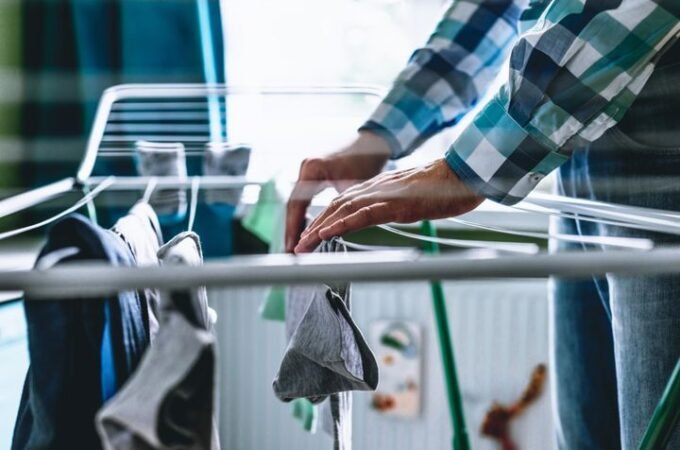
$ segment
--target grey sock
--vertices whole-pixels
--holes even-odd
[[[349,450],[351,446],[351,390],[374,390],[378,383],[378,370],[377,363],[361,332],[350,316],[350,286],[345,284],[331,286],[319,285],[290,287],[286,301],[286,331],[289,342],[273,384],[274,392],[279,399],[286,401],[303,397],[316,404],[323,402],[321,417],[322,428],[335,435],[335,448],[339,450]],[[317,251],[324,252],[344,251],[344,246],[334,239],[323,243]]]
[[[203,165],[203,174],[209,176],[245,176],[249,165],[251,152],[251,146],[244,144],[218,143],[212,142],[207,144],[204,152]],[[205,194],[206,203],[210,204],[219,203],[234,205],[238,205],[243,189],[241,186],[236,188],[214,189],[207,190]]]
[[[182,178],[187,178],[187,171],[184,144],[180,143],[159,143],[144,141],[139,141],[135,143],[137,155],[137,169],[139,174],[143,176],[174,176]],[[170,216],[181,220],[186,214],[187,210],[186,189],[179,189],[157,188],[152,194],[149,202],[159,216],[161,220]]]

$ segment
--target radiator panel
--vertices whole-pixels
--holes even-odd
[[[498,448],[495,443],[480,436],[478,430],[484,413],[493,401],[510,402],[520,395],[535,364],[548,362],[548,346],[546,281],[503,281],[444,283],[470,439],[475,450],[494,450]],[[274,396],[271,383],[285,346],[283,324],[260,320],[258,308],[265,290],[249,289],[210,291],[211,300],[219,315],[217,330],[221,353],[220,375],[221,411],[220,424],[223,448],[237,450],[331,449],[331,439],[323,434],[311,435],[303,431],[290,414],[290,405],[279,402]],[[450,448],[452,435],[431,303],[429,287],[426,283],[355,284],[352,299],[353,316],[366,335],[371,321],[379,319],[407,319],[422,324],[424,340],[422,410],[419,418],[412,420],[382,417],[369,408],[370,394],[356,393],[354,399],[354,450],[385,450],[440,449]],[[520,449],[553,449],[551,416],[548,385],[538,402],[513,424],[513,434]]]

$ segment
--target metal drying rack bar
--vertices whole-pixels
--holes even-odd
[[[0,271],[0,291],[26,290],[32,296],[42,294],[52,298],[111,293],[113,291],[147,287],[170,289],[190,288],[200,286],[221,287],[255,285],[298,284],[321,282],[354,282],[526,278],[541,278],[553,275],[564,277],[584,277],[609,273],[642,275],[680,273],[680,248],[666,248],[649,251],[569,252],[550,254],[468,258],[450,254],[427,256],[409,251],[371,252],[349,253],[345,255],[272,255],[253,257],[234,257],[225,262],[208,262],[200,266],[179,268],[170,266],[162,267],[128,268],[92,263],[77,265],[68,265],[48,270]]]

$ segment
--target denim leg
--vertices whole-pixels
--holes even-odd
[[[586,284],[555,283],[553,307],[557,407],[561,445],[569,450],[587,448],[593,436],[608,432],[607,441],[594,444],[598,448],[636,449],[680,354],[680,276],[610,276],[596,280],[605,307],[611,307],[610,333],[601,330],[606,326],[598,310],[585,302]],[[638,98],[621,122],[586,149],[575,152],[571,160],[561,169],[559,186],[563,195],[623,204],[676,211],[680,211],[680,129],[676,126],[680,112],[680,47],[679,43],[662,59]],[[570,224],[573,229],[564,231],[607,236],[648,238],[657,246],[680,245],[680,237],[607,225],[587,226],[581,221]],[[587,366],[611,367],[611,349],[605,353],[604,346],[613,347],[616,376],[599,379]],[[590,405],[594,411],[607,411],[598,421],[600,425],[595,431],[587,428],[593,415],[582,405]],[[616,385],[616,399],[606,399],[595,387],[604,385],[610,390]],[[616,436],[611,409],[618,402],[620,437]],[[676,431],[667,449],[680,449],[680,429]],[[604,361],[593,360],[599,350]],[[578,375],[590,377],[585,384]]]
[[[553,352],[551,362],[558,448],[562,450],[598,450],[619,448],[619,430],[616,381],[612,335],[609,319],[603,307],[593,280],[564,280],[556,279],[551,281],[551,334]]]
[[[585,279],[577,280],[552,278],[550,282],[549,298],[550,302],[551,373],[557,441],[559,450],[615,450],[620,448],[615,364],[611,323],[598,289],[598,284],[606,284],[606,280]],[[575,220],[561,219],[550,224],[552,231],[567,234],[576,234],[578,228]],[[577,251],[583,249],[577,244],[558,243],[557,248],[562,251]]]
[[[607,275],[611,307],[622,448],[626,450],[636,449],[680,355],[680,276],[633,276]],[[609,202],[677,211],[680,207],[680,133],[666,133],[670,143],[678,143],[678,148],[663,148],[633,141],[619,129],[613,129],[588,150],[588,173],[593,186],[593,199]],[[654,241],[657,247],[680,245],[680,237],[607,225],[601,226],[600,234],[608,236],[648,238]],[[668,449],[680,449],[680,431],[676,431]],[[615,159],[611,157],[613,149],[617,151]]]
[[[635,277],[609,276],[608,280],[611,291],[614,340],[622,431],[621,436],[623,450],[636,449],[680,355],[680,280],[679,276],[651,277]],[[667,449],[680,449],[680,431],[676,431]]]

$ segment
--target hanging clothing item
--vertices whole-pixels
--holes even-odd
[[[269,253],[284,253],[284,238],[286,201],[283,195],[278,191],[275,180],[270,180],[261,187],[257,203],[247,213],[242,220],[243,227],[263,241],[269,244]],[[285,321],[286,297],[286,288],[279,286],[273,286],[268,292],[260,307],[260,315],[263,319],[281,322]],[[307,418],[303,419],[303,423],[308,424],[312,422],[307,413]],[[308,410],[307,406],[297,402],[302,407],[301,411]],[[312,425],[305,425],[305,429],[310,429]],[[294,412],[295,416],[299,414],[299,410]]]
[[[307,397],[314,403],[318,403],[331,393],[355,390],[372,390],[377,386],[378,372],[374,357],[363,336],[348,313],[349,291],[336,291],[325,286],[301,286],[291,288],[287,300],[286,318],[287,332],[290,339],[277,376],[274,381],[274,389],[277,396],[284,401],[300,397]]]
[[[288,401],[303,397],[316,404],[323,402],[330,396],[330,404],[324,408],[330,408],[330,424],[323,408],[321,414],[322,429],[332,428],[335,439],[335,449],[349,450],[351,446],[351,397],[348,392],[355,390],[374,390],[378,383],[378,369],[376,361],[362,334],[350,316],[350,286],[294,286],[289,290],[286,307],[286,326],[289,342],[273,384],[274,391],[279,400]],[[344,246],[334,239],[321,244],[318,250],[323,253],[346,251]]]
[[[210,176],[245,176],[250,163],[251,147],[245,144],[233,144],[226,142],[211,142],[206,145],[203,157],[203,175]],[[206,192],[205,199],[207,204],[226,204],[234,206],[238,206],[243,192],[243,187],[238,188],[212,189]]]
[[[208,306],[207,291],[204,287],[191,291],[180,291],[162,292],[162,299],[161,304],[162,308],[169,308],[180,311],[195,327],[211,331],[217,317],[215,311]],[[157,254],[163,265],[185,265],[198,266],[203,264],[202,248],[198,235],[192,232],[185,232],[179,234],[161,248]]]
[[[171,176],[186,179],[187,175],[187,168],[184,143],[175,143],[139,141],[135,143],[135,156],[138,174],[142,176]],[[157,188],[153,192],[149,201],[163,223],[174,223],[183,221],[187,212],[187,199],[186,190],[174,188]]]
[[[106,391],[114,392],[124,384],[137,366],[148,344],[148,308],[145,301],[134,291],[125,291],[106,298],[31,301],[30,295],[26,296],[24,304],[27,323],[30,366],[25,382],[13,437],[12,449],[21,450],[31,449],[70,450],[78,448],[97,449],[102,448],[94,427],[95,413],[102,405]],[[47,241],[36,263],[36,269],[44,269],[67,262],[80,261],[104,261],[114,266],[133,266],[134,260],[128,249],[116,235],[93,224],[80,215],[72,215],[55,224],[49,231]],[[108,367],[109,374],[102,373],[102,366]]]
[[[106,450],[167,450],[179,448],[193,450],[220,449],[214,417],[215,399],[215,340],[211,330],[217,316],[208,307],[206,289],[202,287],[191,291],[161,291],[160,310],[159,314],[160,326],[156,340],[144,357],[135,375],[126,385],[97,415],[97,428]],[[198,236],[193,233],[184,233],[174,238],[159,250],[158,256],[164,265],[198,265],[203,261]]]
[[[160,225],[156,214],[152,207],[146,202],[139,202],[131,208],[129,214],[119,219],[111,230],[119,236],[126,244],[134,258],[135,265],[140,267],[149,266],[159,266],[159,260],[157,255],[159,248],[164,244]],[[146,300],[149,311],[149,334],[151,343],[160,328],[157,317],[159,306],[159,291],[154,288],[145,288],[139,293]]]

